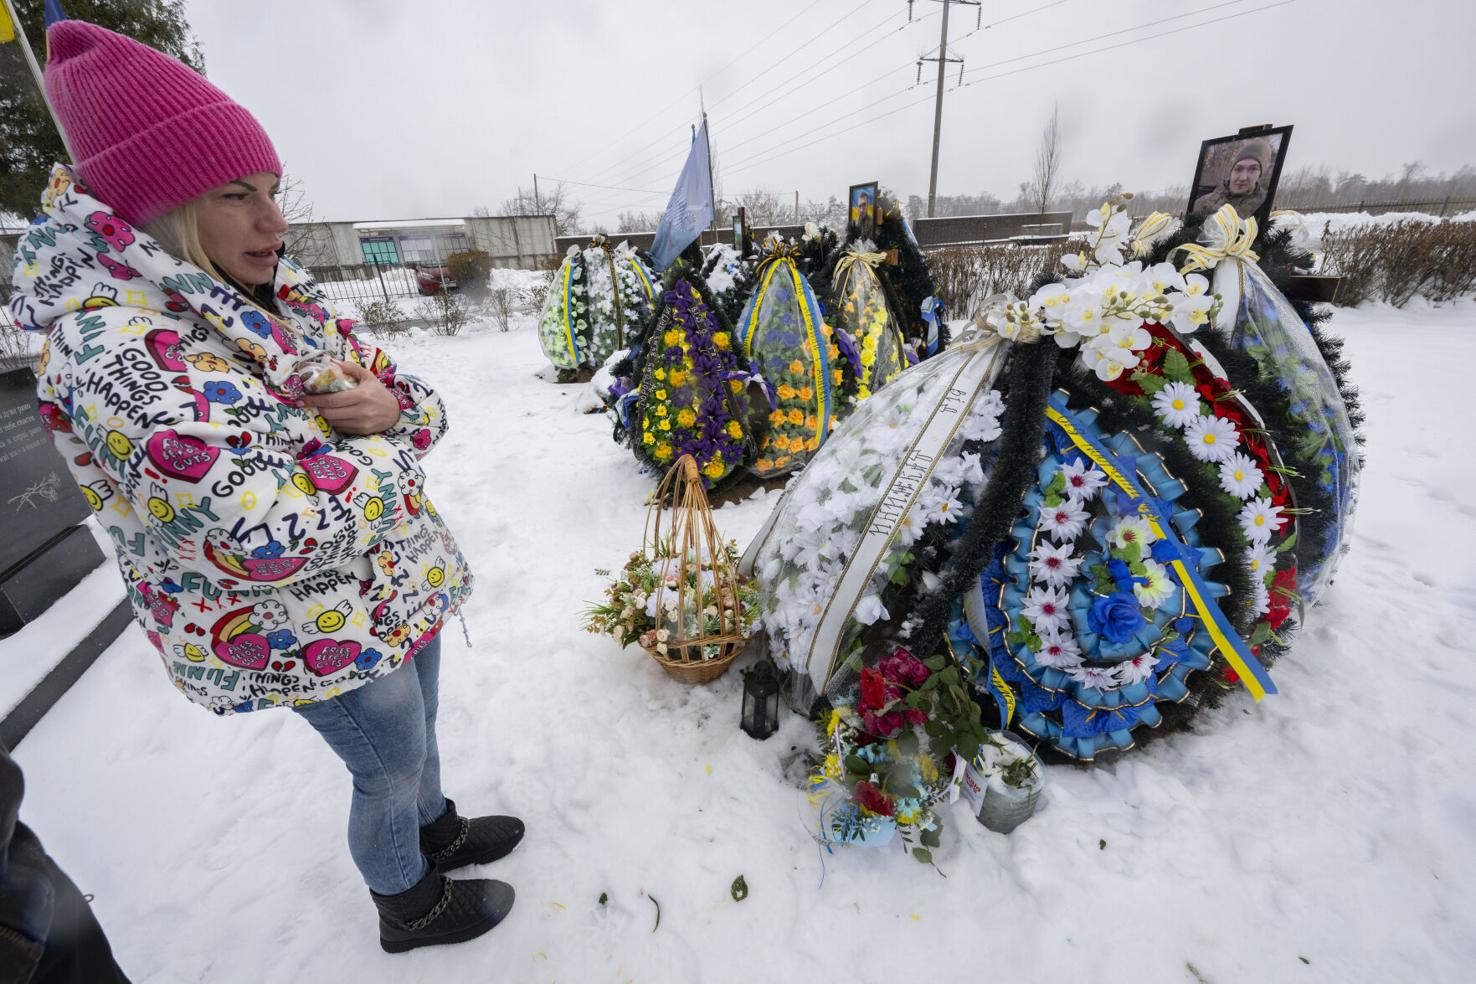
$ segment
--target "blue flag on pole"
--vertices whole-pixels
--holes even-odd
[[[59,0],[45,0],[44,9],[44,23],[47,28],[59,21],[68,19],[61,6]]]
[[[664,269],[690,244],[714,218],[707,127],[705,119],[694,137],[690,152],[665,211],[652,247],[652,255],[657,269]]]

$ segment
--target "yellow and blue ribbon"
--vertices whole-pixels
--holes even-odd
[[[571,318],[572,306],[572,273],[575,260],[571,257],[564,265],[564,322],[566,336],[575,367],[579,366],[582,357],[575,337]]]

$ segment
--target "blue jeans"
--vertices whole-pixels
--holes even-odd
[[[383,895],[398,894],[417,884],[430,870],[419,844],[419,828],[439,818],[447,808],[441,782],[435,726],[437,712],[440,641],[438,636],[405,666],[336,698],[294,709],[320,734],[343,761],[354,780],[348,832],[350,854],[370,890]]]

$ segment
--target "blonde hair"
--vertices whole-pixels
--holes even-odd
[[[195,265],[218,281],[230,283],[204,251],[199,235],[195,202],[191,200],[145,224],[141,228],[164,247],[172,255]]]
[[[251,306],[270,319],[281,317],[264,308],[253,292],[242,287],[222,272],[206,254],[200,239],[195,201],[191,200],[139,227],[153,238],[172,255],[197,267],[220,283],[236,288]]]

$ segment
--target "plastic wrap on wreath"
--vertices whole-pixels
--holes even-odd
[[[1296,444],[1300,461],[1316,461],[1321,466],[1315,480],[1330,497],[1335,515],[1322,535],[1296,544],[1299,592],[1307,605],[1314,603],[1333,576],[1349,537],[1358,488],[1358,456],[1353,429],[1335,379],[1307,328],[1292,305],[1257,264],[1231,258],[1215,268],[1214,287],[1227,302],[1215,327],[1236,348],[1253,357],[1263,377],[1274,377],[1291,397],[1291,414],[1296,426],[1290,433],[1272,435],[1279,443]]]
[[[594,245],[583,251],[584,284],[589,326],[589,339],[583,361],[586,366],[597,367],[604,365],[612,353],[627,346],[631,336],[653,315],[657,301],[656,279],[624,241],[612,248],[607,241],[597,237]]]
[[[764,622],[776,662],[793,669],[789,699],[796,708],[806,704],[806,695],[855,682],[841,669],[870,637],[898,636],[909,596],[937,585],[934,575],[953,529],[967,522],[986,480],[1004,402],[993,386],[1004,360],[1004,344],[988,342],[959,347],[904,372],[885,389],[860,406],[834,440],[825,445],[791,487],[748,555],[760,582]]]
[[[884,258],[884,254],[868,250],[869,243],[863,243],[840,258],[835,271],[835,300],[832,306],[833,327],[845,333],[856,342],[860,367],[856,389],[856,400],[864,400],[899,374],[907,365],[901,333],[889,309],[884,290],[876,272],[876,267]]]
[[[734,343],[696,289],[683,277],[664,295],[662,312],[647,340],[648,348],[639,392],[624,402],[638,457],[662,470],[686,453],[693,456],[705,485],[710,488],[743,464],[753,443],[747,430],[748,408],[744,387],[750,376],[735,353]]]
[[[577,369],[586,362],[589,329],[583,280],[585,273],[583,255],[577,246],[570,246],[553,278],[540,318],[538,329],[540,343],[545,355],[556,368],[569,370]]]
[[[760,437],[757,458],[751,470],[760,478],[777,476],[804,466],[826,440],[835,422],[836,391],[846,378],[840,363],[840,352],[807,280],[800,274],[791,249],[781,246],[763,259],[758,272],[758,285],[739,318],[738,329],[743,354],[771,388],[775,404],[769,415],[769,425]]]
[[[1257,628],[1251,639],[1270,637],[1259,628],[1287,617],[1261,608],[1259,598],[1231,599],[1226,586],[1210,578],[1233,544],[1210,541],[1201,510],[1188,505],[1215,489],[1190,489],[1184,479],[1170,474],[1163,457],[1171,434],[1140,426],[1129,433],[1104,433],[1092,408],[1070,409],[1065,392],[1056,393],[1049,404],[1042,459],[1010,538],[1000,545],[976,586],[959,601],[948,635],[955,655],[973,675],[976,689],[993,697],[1013,726],[1081,760],[1134,747],[1137,730],[1162,724],[1161,703],[1190,700],[1192,691],[1215,682],[1207,675],[1191,681],[1191,675],[1230,665],[1253,693],[1275,693],[1250,643],[1231,624],[1248,603]],[[1269,535],[1257,545],[1273,569],[1279,560]],[[1278,533],[1284,540],[1296,532],[1284,524]]]

